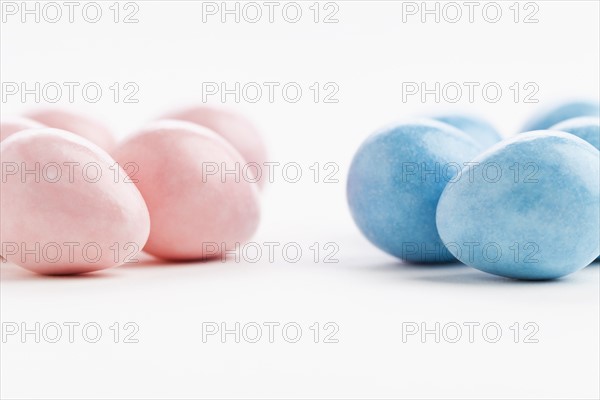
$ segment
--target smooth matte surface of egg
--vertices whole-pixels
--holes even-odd
[[[111,153],[117,143],[113,133],[104,123],[86,115],[65,110],[59,109],[38,109],[25,115],[29,118],[35,120],[46,126],[63,130],[74,133],[94,143],[106,151]]]
[[[492,125],[481,119],[475,117],[463,115],[445,115],[436,117],[433,119],[449,124],[466,133],[470,136],[477,142],[481,143],[486,148],[487,148],[502,140],[502,136],[498,132]]]
[[[579,118],[574,118],[563,121],[553,126],[551,130],[563,131],[577,136],[593,145],[600,150],[600,118],[590,117],[577,117]]]
[[[566,132],[577,136],[595,146],[600,151],[600,118],[588,117],[579,117],[566,120],[554,126],[550,129]],[[600,261],[600,257],[596,259]]]
[[[585,267],[599,255],[600,231],[600,154],[592,145],[573,135],[556,131],[536,131],[518,135],[493,147],[473,160],[476,164],[465,168],[454,182],[447,184],[437,207],[437,225],[440,236],[452,254],[462,262],[485,272],[516,279],[541,280],[562,277]]]
[[[148,211],[140,193],[124,172],[108,154],[96,145],[72,133],[50,128],[40,128],[17,133],[0,143],[0,153],[3,165],[3,178],[0,182],[0,231],[2,254],[9,261],[40,274],[57,275],[86,273],[111,267],[126,262],[135,262],[135,256],[143,247],[149,234],[150,224]]]
[[[435,213],[439,197],[449,179],[466,163],[480,152],[481,146],[464,133],[446,124],[432,120],[424,119],[403,122],[381,130],[368,138],[357,151],[350,167],[347,190],[348,203],[354,220],[364,235],[376,246],[395,257],[413,262],[445,262],[455,260],[443,245],[436,230]]]
[[[167,115],[163,118],[167,119],[187,121],[203,126],[218,134],[228,141],[242,156],[248,163],[257,163],[260,167],[261,176],[258,182],[262,187],[268,180],[268,168],[264,164],[267,160],[267,149],[259,131],[251,121],[241,114],[227,108],[209,105],[200,105],[180,110]]]
[[[577,117],[589,116],[594,117],[600,117],[600,103],[588,101],[573,101],[575,102],[570,102],[544,110],[539,113],[526,123],[521,132],[525,132],[537,130],[545,130],[550,128],[556,124],[565,120]]]
[[[259,202],[257,185],[242,174],[222,174],[227,171],[235,170],[236,166],[244,163],[242,156],[224,139],[208,129],[195,124],[179,121],[160,121],[151,124],[120,145],[115,152],[115,157],[127,171],[136,172],[132,176],[145,199],[150,213],[151,225],[150,237],[144,250],[151,254],[164,259],[183,260],[214,258],[227,251],[235,250],[236,244],[243,245],[255,231],[259,222]],[[129,163],[135,166],[135,170],[125,167]]]
[[[2,117],[0,121],[0,142],[13,134],[26,129],[43,128],[44,125],[34,120],[23,117],[15,116],[11,116],[7,117]]]

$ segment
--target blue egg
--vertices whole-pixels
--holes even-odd
[[[430,262],[446,262],[455,260],[443,245],[437,232],[435,222],[435,212],[440,194],[448,181],[462,168],[463,163],[473,159],[481,150],[481,146],[460,130],[434,120],[424,119],[403,122],[375,133],[366,140],[357,151],[350,168],[347,187],[348,202],[353,217],[360,230],[375,246],[392,255],[404,260],[421,263]]]
[[[600,103],[596,102],[582,101],[574,102],[566,103],[560,106],[547,110],[531,119],[525,126],[522,131],[523,132],[548,129],[558,123],[571,118],[586,116],[599,117],[600,115]]]
[[[435,119],[453,126],[461,130],[469,135],[476,141],[482,144],[486,148],[487,148],[502,140],[502,137],[494,127],[485,121],[471,116],[457,115],[449,115],[436,117],[433,119]]]
[[[555,125],[551,129],[570,133],[579,137],[593,145],[600,150],[600,118],[590,117],[579,117],[566,120]],[[600,260],[599,256],[596,260]]]
[[[478,156],[447,185],[439,201],[436,218],[438,232],[451,253],[462,262],[485,272],[516,279],[539,280],[558,278],[574,272],[590,264],[600,254],[600,152],[590,144],[573,135],[557,131],[536,131],[522,134],[500,143]]]
[[[600,150],[600,118],[590,117],[579,117],[566,120],[557,124],[550,128],[552,130],[567,132],[576,136],[590,143]]]

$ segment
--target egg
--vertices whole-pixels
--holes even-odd
[[[515,136],[494,146],[473,160],[473,164],[465,167],[443,191],[437,209],[436,221],[439,234],[446,246],[454,256],[464,263],[485,272],[511,278],[529,280],[543,280],[557,278],[570,274],[586,266],[600,254],[600,156],[598,150],[590,144],[571,134],[555,131],[534,131]]]
[[[537,130],[545,130],[562,121],[573,118],[585,116],[600,117],[600,103],[589,101],[576,101],[572,102],[568,102],[542,111],[527,122],[521,132],[525,132]]]
[[[577,136],[593,145],[600,150],[600,118],[588,117],[579,117],[566,120],[555,125],[551,129],[570,133]],[[600,257],[596,259],[600,261]]]
[[[577,136],[593,145],[600,150],[600,118],[590,117],[579,117],[566,120],[559,123],[549,129],[566,132]]]
[[[475,117],[463,115],[445,115],[436,117],[434,119],[451,125],[467,134],[486,148],[487,148],[502,140],[502,137],[494,127],[487,122],[481,119]]]
[[[22,117],[14,116],[7,117],[1,117],[0,122],[0,142],[5,139],[9,136],[20,131],[28,129],[39,128],[44,127],[43,125],[33,120]],[[3,258],[0,254],[0,260],[3,260]],[[0,253],[1,255],[1,248]]]
[[[36,128],[40,128],[44,127],[44,125],[36,121],[27,118],[15,116],[11,116],[9,117],[1,117],[0,122],[0,141],[4,140],[11,135],[15,133],[23,130]]]
[[[231,144],[242,156],[249,163],[257,163],[253,167],[257,176],[259,185],[262,187],[269,179],[268,174],[269,170],[265,163],[267,160],[267,151],[266,146],[258,130],[250,120],[241,114],[229,109],[222,107],[207,105],[200,105],[177,111],[167,115],[163,119],[181,120],[194,123],[206,127],[221,136]]]
[[[462,168],[463,164],[476,156],[483,149],[471,137],[449,125],[433,120],[424,119],[402,122],[376,132],[362,144],[355,155],[350,167],[347,186],[347,196],[351,214],[362,233],[378,248],[400,259],[420,263],[453,261],[453,257],[444,246],[436,230],[435,213],[439,197],[449,179]]]
[[[150,237],[144,250],[157,257],[173,260],[189,260],[214,258],[227,254],[250,238],[258,226],[260,214],[257,185],[253,182],[254,176],[248,171],[244,172],[244,160],[238,151],[220,136],[206,128],[198,125],[181,121],[157,121],[147,126],[120,145],[115,152],[115,157],[124,168],[128,170],[146,201],[150,213],[151,225]]]
[[[149,214],[141,194],[125,173],[107,153],[89,141],[66,131],[48,128],[40,128],[18,132],[0,143],[0,154],[2,161],[2,179],[0,183],[0,246],[2,255],[8,260],[36,273],[50,275],[79,274],[108,268],[126,262],[134,262],[135,256],[142,248],[147,240],[150,228]]]
[[[26,114],[27,117],[36,121],[46,126],[63,130],[76,134],[94,143],[109,153],[113,150],[116,144],[116,140],[111,130],[102,122],[88,116],[73,112],[59,109],[40,109]]]

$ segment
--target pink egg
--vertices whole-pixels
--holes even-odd
[[[15,133],[26,129],[39,128],[45,127],[44,125],[34,120],[22,117],[14,116],[8,117],[2,117],[0,121],[0,141],[4,140],[9,136]]]
[[[41,128],[45,126],[40,123],[27,118],[16,116],[11,116],[7,117],[1,117],[0,122],[0,142],[5,139],[9,136],[13,134],[23,130],[37,128]],[[3,258],[0,254],[0,260],[3,260]]]
[[[101,122],[87,116],[60,109],[43,109],[31,112],[25,116],[41,123],[46,126],[63,130],[74,133],[96,144],[106,151],[110,153],[116,145],[116,140],[110,129]]]
[[[135,181],[148,206],[151,222],[150,236],[144,250],[160,258],[178,260],[204,259],[217,257],[249,239],[258,226],[260,214],[257,187],[252,178],[234,173],[223,175],[224,170],[233,171],[245,163],[242,157],[230,144],[210,130],[201,126],[181,121],[156,121],[124,142],[115,150],[115,158]]]
[[[246,161],[250,163],[257,163],[260,169],[260,174],[259,185],[262,187],[268,180],[268,168],[264,164],[267,160],[267,150],[259,132],[252,122],[242,115],[230,110],[220,107],[204,105],[200,105],[175,112],[166,116],[165,118],[186,121],[201,125],[215,132],[224,138],[236,148]]]
[[[148,210],[140,193],[127,175],[106,152],[89,141],[71,133],[51,128],[29,129],[18,133],[0,143],[0,154],[2,162],[2,179],[0,183],[0,247],[2,255],[10,261],[36,273],[51,275],[76,274],[104,269],[126,262],[135,262],[135,254],[142,249],[149,235],[150,225]]]

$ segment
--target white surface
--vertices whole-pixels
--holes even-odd
[[[45,279],[11,265],[1,264],[0,307],[2,323],[98,322],[106,334],[96,345],[76,337],[75,343],[20,343],[17,339],[1,344],[1,398],[153,398],[244,397],[431,398],[599,398],[600,277],[598,264],[556,282],[526,283],[497,278],[462,266],[436,267],[404,266],[367,244],[353,224],[346,207],[344,191],[347,166],[359,143],[375,128],[402,117],[455,109],[485,116],[507,135],[515,133],[532,112],[563,97],[599,97],[599,4],[595,2],[541,1],[538,24],[490,23],[401,23],[401,2],[339,2],[338,24],[289,23],[202,23],[199,2],[139,2],[139,24],[21,23],[10,20],[1,25],[1,81],[32,82],[96,81],[106,89],[114,82],[136,82],[140,88],[138,104],[113,103],[107,95],[94,105],[81,101],[63,105],[101,117],[123,137],[146,121],[183,104],[200,101],[202,82],[297,82],[308,92],[300,102],[228,103],[254,118],[265,134],[274,161],[300,163],[307,178],[293,185],[279,178],[264,194],[264,217],[254,242],[298,242],[306,255],[297,264],[286,262],[278,252],[275,261],[162,265],[154,263],[126,266],[86,277]],[[401,82],[499,82],[506,91],[513,82],[537,82],[540,104],[513,103],[507,93],[499,103],[461,101],[458,105],[401,101]],[[298,322],[305,333],[299,343],[289,344],[280,337],[273,343],[202,342],[202,322],[242,322]],[[494,345],[477,336],[474,343],[422,343],[417,339],[402,343],[402,323],[496,322],[503,328],[503,338]],[[336,82],[340,88],[337,104],[311,103],[307,88],[314,82]],[[339,164],[339,184],[312,183],[308,167],[316,162]],[[140,326],[136,344],[112,343],[107,326],[130,321]],[[313,343],[309,325],[331,321],[339,325],[338,343]],[[539,343],[513,343],[509,327],[515,323],[537,323]],[[309,248],[314,243],[337,243],[339,263],[314,263]],[[13,99],[2,103],[2,115],[18,114],[41,104]],[[310,3],[302,3],[306,13]]]
[[[24,345],[12,336],[2,347],[3,398],[214,398],[312,398],[595,398],[598,388],[598,362],[599,268],[597,264],[560,281],[532,284],[497,278],[464,266],[432,267],[402,266],[366,244],[342,241],[343,256],[339,264],[231,263],[186,264],[163,266],[159,264],[124,267],[83,278],[39,278],[10,265],[2,268],[2,321],[97,323],[103,328],[104,336],[97,344],[87,343],[79,332],[72,345],[64,337],[58,344],[34,343],[31,336]],[[234,323],[297,322],[303,329],[303,338],[297,343],[287,343],[276,330],[275,343],[269,343],[266,336],[258,343],[236,342],[230,335],[224,344],[215,335],[202,342],[202,322],[226,322],[231,329]],[[424,344],[415,335],[402,342],[402,322],[427,322],[430,329],[436,324],[478,322],[482,325],[495,321],[504,331],[498,343],[488,343],[478,329],[472,344],[465,335],[458,343],[436,342],[431,335]],[[135,322],[139,327],[137,344],[113,343],[108,327],[115,323]],[[315,322],[338,324],[337,343],[314,343],[309,327]],[[510,325],[536,323],[538,343],[514,343]]]

